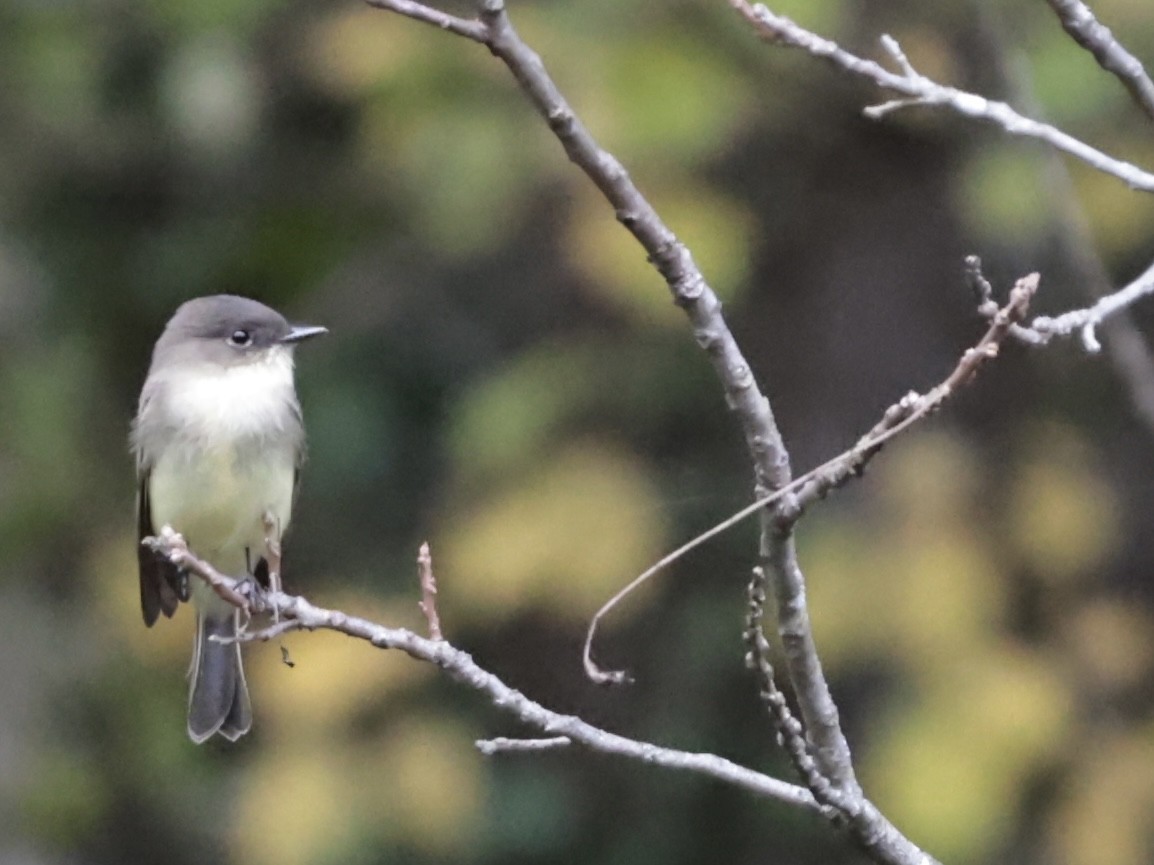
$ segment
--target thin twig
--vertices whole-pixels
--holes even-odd
[[[754,467],[756,496],[784,487],[791,479],[790,460],[770,406],[721,313],[721,303],[694,262],[689,250],[661,219],[618,160],[599,146],[550,78],[540,57],[518,36],[506,13],[503,0],[480,0],[480,20],[486,29],[481,40],[509,69],[531,103],[544,118],[571,160],[586,173],[613,207],[617,218],[645,249],[652,264],[663,277],[676,304],[686,313],[697,342],[706,352],[723,387],[727,403],[739,420]],[[819,746],[818,758],[827,773],[849,788],[856,784],[834,704],[821,671],[805,610],[792,625],[802,648],[787,657],[787,670],[796,687],[803,716]],[[804,583],[792,539],[773,531],[773,514],[762,515],[762,551],[770,561],[779,606],[797,609],[797,600],[804,597]],[[392,1],[381,6],[427,23],[435,23],[435,16]]]
[[[792,476],[790,459],[767,397],[761,392],[750,367],[722,315],[721,304],[694,261],[690,251],[665,224],[616,158],[600,147],[550,79],[540,58],[519,38],[506,14],[502,0],[481,0],[481,19],[489,26],[489,49],[508,66],[529,99],[546,119],[571,160],[585,172],[614,207],[617,218],[647,251],[649,260],[666,281],[674,301],[688,317],[696,341],[707,354],[722,385],[728,406],[738,417],[754,469],[754,492],[759,498],[790,483]],[[786,668],[798,696],[801,714],[818,748],[816,756],[826,775],[849,791],[857,787],[846,741],[838,720],[838,713],[822,671],[804,603],[805,588],[792,537],[775,529],[777,514],[768,509],[761,514],[760,553],[771,573],[778,606],[798,612],[790,624],[795,642],[786,658]]]
[[[1142,298],[1154,293],[1154,264],[1151,264],[1143,273],[1123,288],[1098,300],[1092,306],[1067,312],[1055,317],[1038,317],[1031,322],[1029,328],[1039,337],[1043,344],[1055,336],[1066,336],[1076,332],[1080,334],[1084,349],[1095,354],[1101,347],[1096,334],[1096,328],[1110,317],[1126,309]]]
[[[267,642],[280,637],[288,633],[301,630],[302,626],[300,622],[295,620],[281,620],[261,629],[254,631],[245,631],[237,635],[236,640],[240,642]],[[288,662],[287,650],[282,645],[282,660],[289,666],[295,666]]]
[[[263,517],[263,525],[265,532],[266,560],[268,569],[269,588],[274,591],[280,591],[282,587],[282,552],[280,540],[281,534],[279,521],[271,511],[266,511]]]
[[[330,630],[367,642],[380,649],[397,649],[417,660],[431,663],[446,671],[456,681],[484,695],[494,706],[551,737],[565,737],[588,750],[625,757],[649,764],[711,777],[759,796],[817,812],[821,809],[807,789],[746,768],[714,754],[685,752],[627,738],[596,727],[574,716],[553,712],[503,682],[496,675],[480,667],[468,654],[444,640],[433,640],[404,629],[393,628],[336,610],[318,607],[302,597],[279,592],[254,592],[251,599],[245,597],[244,588],[253,585],[220,574],[211,564],[195,556],[174,532],[146,539],[150,547],[211,585],[220,595],[242,609],[277,614],[281,621],[274,627],[307,630]],[[246,637],[260,639],[259,633]]]
[[[759,685],[759,696],[769,713],[778,736],[779,743],[786,752],[796,771],[818,802],[830,807],[830,816],[842,823],[860,810],[860,803],[843,795],[831,787],[829,782],[821,773],[810,752],[803,727],[791,711],[784,695],[777,686],[771,659],[771,648],[764,631],[763,622],[766,597],[766,578],[764,568],[754,567],[747,591],[748,607],[743,639],[747,650],[745,658],[746,666],[757,674]]]
[[[999,306],[993,298],[993,288],[983,273],[981,258],[975,254],[965,257],[964,264],[965,277],[978,303],[977,311],[980,316],[992,321],[998,312]],[[1018,340],[1031,345],[1039,346],[1045,344],[1046,338],[1026,326],[1016,323],[1011,325],[1010,334]]]
[[[483,755],[492,756],[501,753],[513,753],[528,752],[537,753],[549,750],[555,750],[568,747],[574,743],[566,735],[547,738],[525,739],[500,737],[489,739],[475,740],[475,746]]]
[[[896,40],[888,36],[881,36],[882,47],[902,72],[898,75],[875,62],[857,56],[843,49],[836,43],[807,30],[785,16],[775,14],[762,4],[751,5],[747,0],[727,0],[749,22],[760,37],[775,44],[798,48],[833,65],[843,71],[870,80],[880,87],[901,94],[902,98],[864,109],[866,116],[878,119],[896,110],[918,105],[946,107],[959,114],[993,124],[1010,134],[1039,140],[1102,171],[1123,181],[1133,189],[1149,192],[1154,190],[1154,174],[1106,154],[1051,125],[1023,116],[1005,103],[988,99],[977,94],[939,84],[917,72],[905,57]]]
[[[983,365],[997,356],[1000,347],[1017,323],[1024,319],[1039,282],[1039,274],[1033,273],[1020,279],[1011,291],[1008,303],[994,312],[989,328],[976,345],[966,350],[948,377],[923,396],[912,391],[886,410],[878,424],[849,449],[768,496],[758,499],[664,557],[632,581],[602,606],[593,617],[587,630],[584,651],[585,667],[598,675],[600,681],[612,683],[629,680],[626,671],[603,671],[591,660],[591,646],[600,620],[632,591],[691,550],[766,507],[792,497],[788,508],[782,509],[783,517],[791,525],[797,521],[806,508],[863,471],[869,460],[880,451],[882,445],[940,407],[957,388],[971,381]]]
[[[856,841],[882,861],[888,861],[888,852],[900,848],[910,861],[930,865],[934,859],[911,843],[862,795],[848,794],[830,784],[829,779],[822,775],[811,751],[802,726],[790,710],[785,697],[777,687],[770,657],[770,647],[762,624],[766,599],[766,577],[762,567],[755,567],[748,588],[748,610],[743,637],[747,646],[746,665],[757,673],[759,684],[759,696],[773,719],[780,743],[816,800],[824,806],[823,813],[835,826],[846,829]]]
[[[438,612],[436,606],[437,587],[432,567],[432,561],[430,549],[428,542],[423,542],[420,547],[417,561],[422,598],[418,605],[427,620],[430,639],[439,640],[443,639]]]
[[[1116,76],[1127,89],[1136,103],[1150,118],[1154,120],[1154,83],[1139,60],[1121,45],[1109,28],[1099,22],[1090,8],[1079,0],[1047,0],[1066,31],[1077,43],[1090,52],[1102,68]]]
[[[412,0],[364,0],[368,5],[386,11],[390,11],[437,27],[441,29],[464,37],[476,42],[485,43],[487,34],[487,27],[478,20],[461,18]]]
[[[1094,241],[1086,215],[1075,194],[1068,164],[1056,153],[1048,152],[1044,161],[1044,185],[1051,204],[1043,205],[1053,216],[1059,245],[1068,264],[1070,275],[1092,304],[1115,290],[1101,257],[1094,248]],[[1109,339],[1104,346],[1114,370],[1129,392],[1131,408],[1149,431],[1154,432],[1154,356],[1129,307],[1123,307],[1113,312],[1107,323]],[[1041,106],[1037,98],[1031,68],[1020,51],[1013,52],[1014,62],[1010,62],[1011,51],[1002,44],[1004,29],[983,16],[986,38],[994,48],[994,69],[1010,93],[1033,114],[1040,114]]]
[[[544,117],[571,160],[589,176],[613,206],[618,220],[634,235],[668,285],[675,303],[685,311],[699,345],[706,351],[725,392],[727,404],[738,417],[754,467],[756,497],[760,498],[791,483],[790,459],[770,408],[721,313],[721,304],[696,265],[688,249],[662,221],[617,159],[600,148],[560,93],[536,53],[521,40],[507,18],[503,0],[479,0],[480,20],[486,29],[482,41],[509,69],[530,101]],[[805,603],[805,583],[797,558],[788,515],[780,511],[790,504],[785,500],[761,511],[760,555],[771,576],[779,614],[779,629],[785,643],[786,669],[794,686],[800,712],[815,748],[814,756],[824,776],[846,794],[860,796],[848,748],[817,653]],[[862,832],[879,843],[867,845],[881,861],[900,863],[927,862],[925,854],[886,823],[872,808],[862,812],[873,823]],[[406,10],[395,0],[385,8],[477,38],[458,22],[439,22],[427,11]]]
[[[903,98],[865,109],[866,115],[877,118],[898,109],[921,104],[944,105],[964,115],[993,123],[1011,134],[1035,137],[1145,192],[1154,188],[1154,175],[1123,162],[1115,160],[1047,124],[1025,118],[1002,103],[989,101],[978,95],[940,85],[917,73],[893,38],[882,36],[882,45],[902,74],[898,75],[872,61],[852,55],[833,42],[807,30],[786,17],[774,14],[762,4],[751,5],[747,0],[728,0],[764,40],[804,50],[852,75],[867,79],[884,88],[906,94]],[[1091,353],[1100,350],[1096,326],[1119,315],[1142,298],[1154,292],[1154,265],[1124,288],[1099,299],[1094,305],[1053,317],[1042,317],[1012,329],[1013,337],[1030,345],[1045,345],[1053,338],[1079,333],[1084,348]],[[1077,0],[1047,0],[1075,39],[1092,51],[1103,67],[1122,78],[1144,110],[1154,116],[1154,90],[1144,69],[1094,17],[1088,8]],[[1152,388],[1130,368],[1141,367],[1143,375],[1150,366],[1137,329],[1127,325],[1119,337],[1125,344],[1113,356],[1130,383],[1144,417],[1154,413],[1146,404],[1154,401],[1144,393]]]
[[[1102,297],[1091,306],[1070,311],[1054,317],[1037,316],[1028,324],[1011,326],[1010,334],[1020,341],[1033,346],[1045,346],[1055,337],[1065,337],[1075,332],[1080,334],[1084,349],[1092,354],[1102,350],[1096,332],[1098,326],[1113,317],[1122,315],[1137,301],[1154,292],[1154,264],[1151,264],[1142,274],[1122,289]],[[979,313],[986,317],[992,317],[997,308],[989,296],[990,288],[981,270],[981,260],[976,256],[969,256],[966,260],[967,278],[979,300]]]

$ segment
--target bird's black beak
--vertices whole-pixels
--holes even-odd
[[[280,342],[283,343],[293,344],[318,336],[328,333],[328,329],[322,326],[305,326],[301,325],[292,327],[288,334],[280,338]]]

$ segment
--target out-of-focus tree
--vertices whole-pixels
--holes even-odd
[[[0,619],[0,862],[551,862],[858,861],[820,819],[697,779],[571,753],[481,758],[471,740],[507,732],[508,720],[423,666],[332,635],[289,636],[290,670],[275,645],[249,647],[257,729],[238,746],[192,747],[182,733],[188,621],[146,631],[138,618],[127,428],[153,339],[179,301],[224,290],[253,296],[334,331],[298,370],[312,452],[286,556],[288,588],[379,621],[417,627],[414,552],[428,536],[438,557],[442,617],[450,639],[534,699],[636,738],[710,752],[789,778],[740,657],[744,586],[757,549],[752,528],[739,528],[687,557],[604,627],[602,652],[628,661],[638,684],[616,692],[589,686],[578,665],[583,628],[600,602],[664,551],[748,502],[749,466],[709,366],[645,257],[488,52],[412,22],[352,3],[66,4],[16,0],[0,8]],[[1154,502],[1150,432],[1112,366],[1069,343],[1006,351],[994,369],[799,528],[817,638],[865,788],[900,828],[944,861],[1145,861],[1154,843],[1145,817],[1154,801],[1152,547],[1142,526]],[[773,405],[799,471],[849,446],[898,395],[935,384],[983,329],[960,273],[963,254],[979,252],[998,285],[1032,269],[1044,274],[1037,312],[1058,312],[1086,303],[1080,262],[1092,254],[1118,286],[1148,265],[1152,199],[1076,162],[1057,184],[1050,152],[941,111],[905,111],[876,124],[859,113],[876,92],[805,57],[762,45],[722,1],[519,3],[510,11],[582,118],[695,253]],[[810,1],[774,9],[871,57],[879,33],[892,33],[925,76],[1000,98],[1035,100],[1038,114],[1104,150],[1149,165],[1151,123],[1041,4]],[[1137,57],[1154,58],[1154,8],[1116,0],[1096,7]]]

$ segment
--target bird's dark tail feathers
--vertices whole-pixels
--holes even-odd
[[[251,705],[241,660],[240,645],[234,640],[237,628],[237,612],[233,610],[200,610],[192,665],[188,714],[188,733],[193,742],[200,744],[217,732],[232,742],[248,732],[252,724]],[[214,636],[232,642],[221,642],[209,638]]]

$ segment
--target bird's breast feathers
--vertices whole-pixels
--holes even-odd
[[[216,551],[232,556],[247,546],[259,555],[263,548],[265,512],[271,513],[285,530],[291,514],[295,477],[303,443],[303,431],[293,385],[291,351],[274,349],[267,357],[229,367],[208,365],[163,376],[143,412],[158,414],[136,427],[136,445],[142,461],[149,466],[149,492],[154,526],[170,525],[204,556]]]
[[[168,371],[163,374],[160,384],[163,389],[163,405],[158,407],[166,414],[165,425],[191,436],[199,435],[214,442],[295,433],[301,421],[293,384],[293,362],[291,350],[286,347],[270,349],[266,356],[229,366],[210,364]]]

